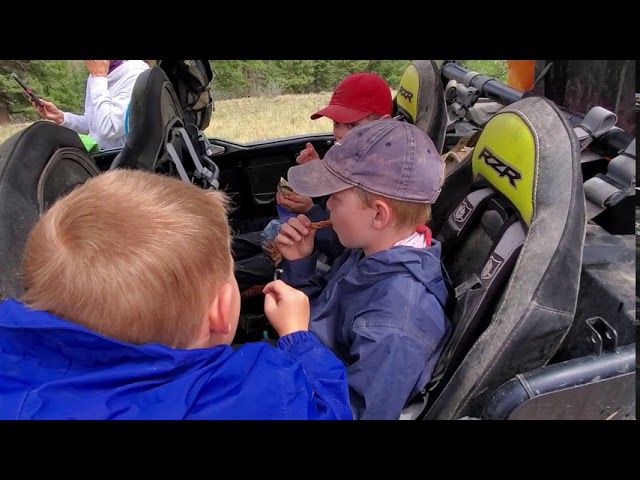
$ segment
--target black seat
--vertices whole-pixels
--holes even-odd
[[[578,143],[572,128],[558,108],[548,99],[533,97],[521,100],[503,109],[488,122],[477,141],[473,151],[453,174],[446,178],[440,198],[462,198],[440,222],[436,237],[442,241],[444,267],[450,278],[454,302],[451,306],[452,334],[434,371],[432,381],[428,387],[426,419],[454,419],[466,416],[479,416],[488,396],[499,386],[516,375],[545,365],[557,350],[573,321],[578,293],[585,228],[584,200]]]
[[[183,118],[188,129],[192,128],[203,132],[209,125],[212,114],[215,109],[211,90],[209,86],[213,78],[213,73],[208,60],[158,60],[157,65],[164,70],[173,86],[182,111]]]
[[[130,128],[123,148],[113,161],[110,169],[121,168],[141,169],[178,176],[188,183],[200,182],[203,187],[218,187],[219,168],[206,156],[196,152],[198,139],[194,133],[189,134],[186,128],[182,107],[172,83],[164,70],[156,66],[140,74],[134,86],[131,98],[129,120]]]
[[[166,154],[166,145],[169,138],[169,133],[172,128],[183,126],[182,111],[173,87],[163,69],[157,67],[153,67],[140,74],[135,84],[131,96],[129,120],[131,127],[127,136],[125,145],[112,164],[110,168],[123,167],[144,169],[153,171],[156,167],[158,160]]]
[[[87,151],[77,133],[65,127],[46,121],[37,121],[7,139],[0,147],[0,301],[10,298],[18,298],[23,294],[22,277],[22,256],[29,232],[40,216],[59,198],[91,178],[100,174],[100,170],[92,157]]]
[[[425,132],[433,141],[439,153],[443,153],[447,124],[448,120],[443,85],[439,69],[434,60],[414,60],[406,68],[401,79],[397,93],[393,100],[394,106],[394,116],[400,116],[406,121],[415,125]]]

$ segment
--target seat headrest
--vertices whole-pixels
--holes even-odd
[[[177,124],[182,125],[182,111],[174,89],[165,72],[160,67],[152,67],[139,75],[134,86],[129,107],[129,129],[123,150],[114,161],[112,166],[139,168],[150,170],[154,169],[157,161],[164,151],[164,145],[168,137],[168,130]]]
[[[474,178],[482,177],[509,200],[517,210],[525,224],[530,225],[536,209],[540,208],[540,198],[536,198],[537,190],[547,191],[556,187],[551,185],[551,180],[545,180],[548,185],[538,185],[541,170],[552,172],[556,168],[559,172],[553,182],[565,183],[567,189],[572,183],[571,175],[577,175],[570,169],[557,169],[558,162],[572,162],[573,149],[571,141],[573,137],[570,126],[556,106],[550,100],[540,97],[530,97],[516,102],[501,110],[487,123],[478,140],[472,155],[472,167]],[[544,175],[545,179],[554,177]],[[549,194],[543,200],[548,201]],[[557,176],[568,177],[563,179]]]
[[[183,116],[188,123],[194,123],[199,130],[205,130],[209,125],[212,113],[215,109],[212,90],[210,84],[213,78],[213,73],[209,60],[160,60],[157,65],[164,70],[173,86],[182,109]]]
[[[164,126],[170,118],[181,116],[180,104],[174,89],[164,70],[159,67],[152,67],[139,75],[133,88],[129,110],[129,124],[130,136],[146,135],[155,135],[157,129],[161,135]],[[166,106],[170,106],[170,115],[165,110]]]
[[[441,77],[437,64],[432,60],[414,60],[406,68],[401,79],[397,93],[394,101],[398,114],[402,115],[406,121],[415,125],[429,135],[441,154],[442,153],[446,131],[447,123],[446,105]]]

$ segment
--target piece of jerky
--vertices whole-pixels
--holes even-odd
[[[329,220],[324,220],[326,221],[312,222],[310,228],[312,230],[320,229],[321,228],[328,227],[332,226],[332,222]]]

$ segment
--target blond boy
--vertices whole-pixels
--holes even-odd
[[[231,348],[240,312],[240,297],[231,259],[227,196],[220,192],[208,192],[176,179],[139,171],[114,170],[91,179],[57,202],[41,217],[31,232],[24,253],[24,295],[20,301],[9,299],[0,304],[0,382],[2,386],[1,419],[351,419],[343,364],[308,331],[308,298],[277,280],[266,286],[265,313],[280,336],[276,347],[263,342]]]

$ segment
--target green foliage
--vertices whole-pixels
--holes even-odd
[[[504,83],[507,81],[507,68],[506,61],[502,60],[460,60],[458,63],[469,70],[478,72],[497,79]]]
[[[45,99],[54,102],[60,109],[77,112],[81,112],[83,108],[85,87],[87,72],[83,66],[79,67],[71,62],[63,60],[0,60],[0,103],[5,105],[13,120],[35,120],[38,116],[31,104],[28,97],[10,75],[14,71],[38,95]]]
[[[396,89],[409,60],[211,60],[214,76],[212,86],[216,100],[255,96],[275,96],[285,94],[304,94],[333,90],[340,81],[349,74],[363,71],[376,73],[386,79],[392,89]],[[55,103],[61,109],[80,114],[83,110],[87,73],[82,61],[50,60],[0,60],[0,115],[3,110],[9,113],[13,121],[32,120],[38,118],[27,97],[10,75],[13,70],[40,96]],[[505,60],[461,60],[464,67],[492,76],[506,82],[507,70]]]
[[[252,60],[245,61],[230,60],[214,60],[210,62],[216,78],[213,83],[216,98],[221,99],[261,95],[302,94],[333,90],[340,81],[349,74],[363,71],[376,73],[384,77],[393,89],[397,85],[409,61],[405,60]]]
[[[214,90],[217,99],[222,99],[261,95],[302,94],[333,90],[340,81],[349,74],[359,72],[373,72],[383,77],[394,90],[396,88],[410,60],[251,60],[247,61],[229,60],[215,60],[210,62],[215,73]],[[507,68],[504,60],[463,60],[458,63],[470,69],[506,81]],[[443,61],[437,60],[438,65]]]
[[[267,78],[267,66],[265,61],[261,60],[228,60],[224,61],[210,61],[215,77],[212,85],[216,98],[220,99],[250,96],[256,93],[259,86],[264,84]]]

